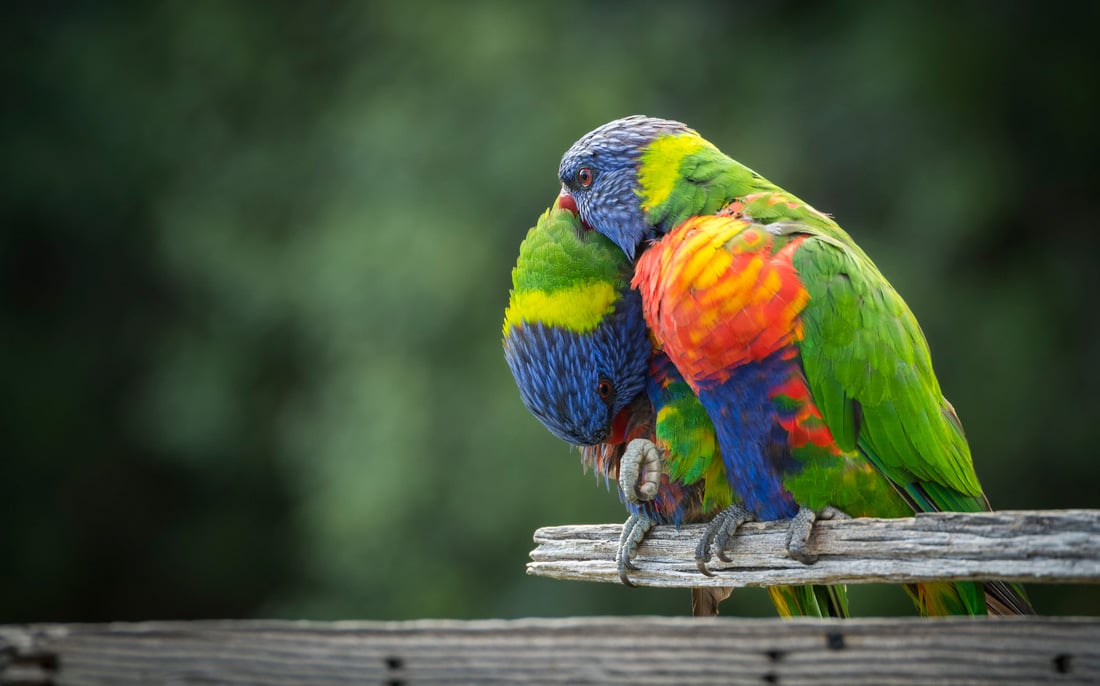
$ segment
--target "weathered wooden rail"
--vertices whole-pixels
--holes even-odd
[[[729,564],[712,557],[710,568],[718,573],[710,578],[697,571],[692,554],[704,526],[656,527],[646,536],[634,561],[640,569],[629,577],[638,586],[689,587],[713,586],[742,587],[819,583],[829,584],[896,583],[947,580],[1004,580],[1033,582],[1100,583],[1100,510],[1061,510],[1057,511],[1004,511],[972,514],[952,513],[922,514],[906,519],[859,519],[817,522],[811,540],[811,551],[819,555],[819,562],[808,566],[787,557],[785,550],[786,522],[746,523],[732,540]],[[537,530],[527,573],[551,578],[620,583],[614,559],[621,525],[548,527]]]
[[[880,619],[837,621],[708,618],[610,617],[602,618],[387,622],[169,622],[93,625],[41,625],[0,627],[0,684],[28,686],[78,684],[86,686],[372,684],[411,686],[418,684],[752,684],[836,684],[845,686],[942,683],[965,684],[1090,684],[1100,682],[1100,618]]]
[[[0,626],[0,686],[82,685],[377,684],[396,686],[445,683],[456,684],[838,684],[842,685],[1100,683],[1100,617],[1042,617],[849,620],[625,617],[462,621],[358,622],[222,621]],[[1100,510],[921,515],[911,519],[824,522],[816,526],[811,549],[820,555],[819,563],[807,567],[784,556],[783,523],[749,524],[733,539],[731,564],[714,564],[719,576],[706,578],[695,569],[692,554],[698,527],[658,527],[641,547],[633,580],[643,586],[756,586],[769,584],[899,582],[959,579],[1001,579],[1034,582],[1100,582]],[[619,582],[613,559],[619,525],[539,529],[528,573],[564,578]]]

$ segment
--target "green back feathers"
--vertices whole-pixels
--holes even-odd
[[[537,322],[578,332],[591,332],[612,309],[622,289],[629,285],[631,265],[618,247],[601,234],[584,229],[579,220],[571,211],[559,209],[556,205],[543,214],[520,246],[520,255],[512,273],[513,285],[502,331],[507,338],[510,329],[523,322]]]

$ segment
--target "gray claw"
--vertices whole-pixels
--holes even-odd
[[[727,562],[732,561],[726,556],[725,551],[732,536],[743,523],[755,520],[755,516],[739,503],[730,506],[714,517],[708,525],[696,548],[695,555],[696,566],[702,574],[709,576],[715,576],[707,567],[712,549],[716,550],[720,560]]]
[[[819,511],[815,511],[809,508],[801,508],[791,521],[787,534],[786,545],[788,556],[808,566],[815,563],[819,560],[817,555],[809,552],[808,544],[812,531],[814,522],[818,520],[839,519],[851,518],[847,514],[832,506],[826,506]]]
[[[649,531],[655,526],[656,522],[640,512],[631,515],[624,524],[616,557],[618,570],[620,579],[624,585],[632,587],[635,585],[628,579],[628,572],[638,570],[631,560],[636,553],[639,545]]]
[[[658,492],[662,468],[662,454],[654,443],[646,439],[634,439],[627,446],[619,465],[619,486],[628,501],[635,504],[652,500]]]

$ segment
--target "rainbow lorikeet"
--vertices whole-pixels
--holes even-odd
[[[582,449],[583,462],[609,481],[617,477],[620,494],[630,512],[617,557],[622,580],[629,584],[627,572],[634,568],[630,560],[640,540],[653,525],[705,521],[731,504],[732,495],[713,428],[698,400],[665,355],[653,352],[644,322],[639,293],[629,287],[633,265],[612,242],[600,234],[584,229],[574,211],[555,204],[526,236],[513,275],[513,288],[503,327],[504,353],[526,406],[552,433]],[[769,590],[776,608],[784,615],[847,616],[847,600],[843,587],[777,587]],[[729,594],[729,589],[693,588],[693,609],[696,614],[717,614],[716,605]]]
[[[747,520],[792,518],[788,547],[791,556],[812,563],[806,544],[813,521],[821,514],[894,517],[917,511],[980,511],[990,509],[971,462],[970,450],[957,415],[940,391],[923,333],[906,304],[856,243],[829,217],[729,157],[683,123],[634,115],[605,124],[582,137],[564,154],[559,170],[564,193],[571,196],[585,225],[610,238],[632,259],[640,251],[632,284],[640,290],[647,323],[656,342],[692,388],[716,428],[726,475],[739,499],[712,520],[696,552],[697,564],[704,573],[713,547],[722,558],[731,533]],[[925,613],[1033,613],[1018,587],[1000,582],[923,585],[917,599]]]

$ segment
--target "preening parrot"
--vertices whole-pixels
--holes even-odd
[[[812,563],[806,544],[814,519],[824,515],[898,517],[917,511],[988,511],[960,422],[934,376],[927,343],[913,314],[870,259],[832,219],[726,155],[683,123],[634,115],[605,124],[582,137],[564,155],[558,170],[564,193],[572,197],[584,225],[612,239],[636,264],[632,283],[641,293],[646,320],[655,341],[694,391],[715,426],[726,475],[738,500],[712,520],[695,556],[703,573],[713,548],[721,558],[731,533],[746,520],[792,519],[788,550],[794,558]],[[1013,614],[1034,612],[1018,587],[1007,583],[924,584],[914,593],[923,613]]]
[[[732,503],[732,494],[713,428],[697,398],[664,354],[654,354],[644,322],[640,295],[629,286],[634,266],[611,240],[584,228],[571,207],[555,204],[528,233],[513,272],[513,287],[503,326],[504,353],[526,407],[555,435],[581,448],[583,462],[609,481],[616,480],[630,516],[624,528],[618,559],[621,579],[629,585],[628,572],[635,568],[630,560],[643,536],[655,524],[675,524],[706,521]],[[768,590],[778,611],[785,616],[848,616],[844,587],[777,587]],[[717,604],[729,594],[729,588],[693,588],[693,612],[699,615],[717,614]]]

